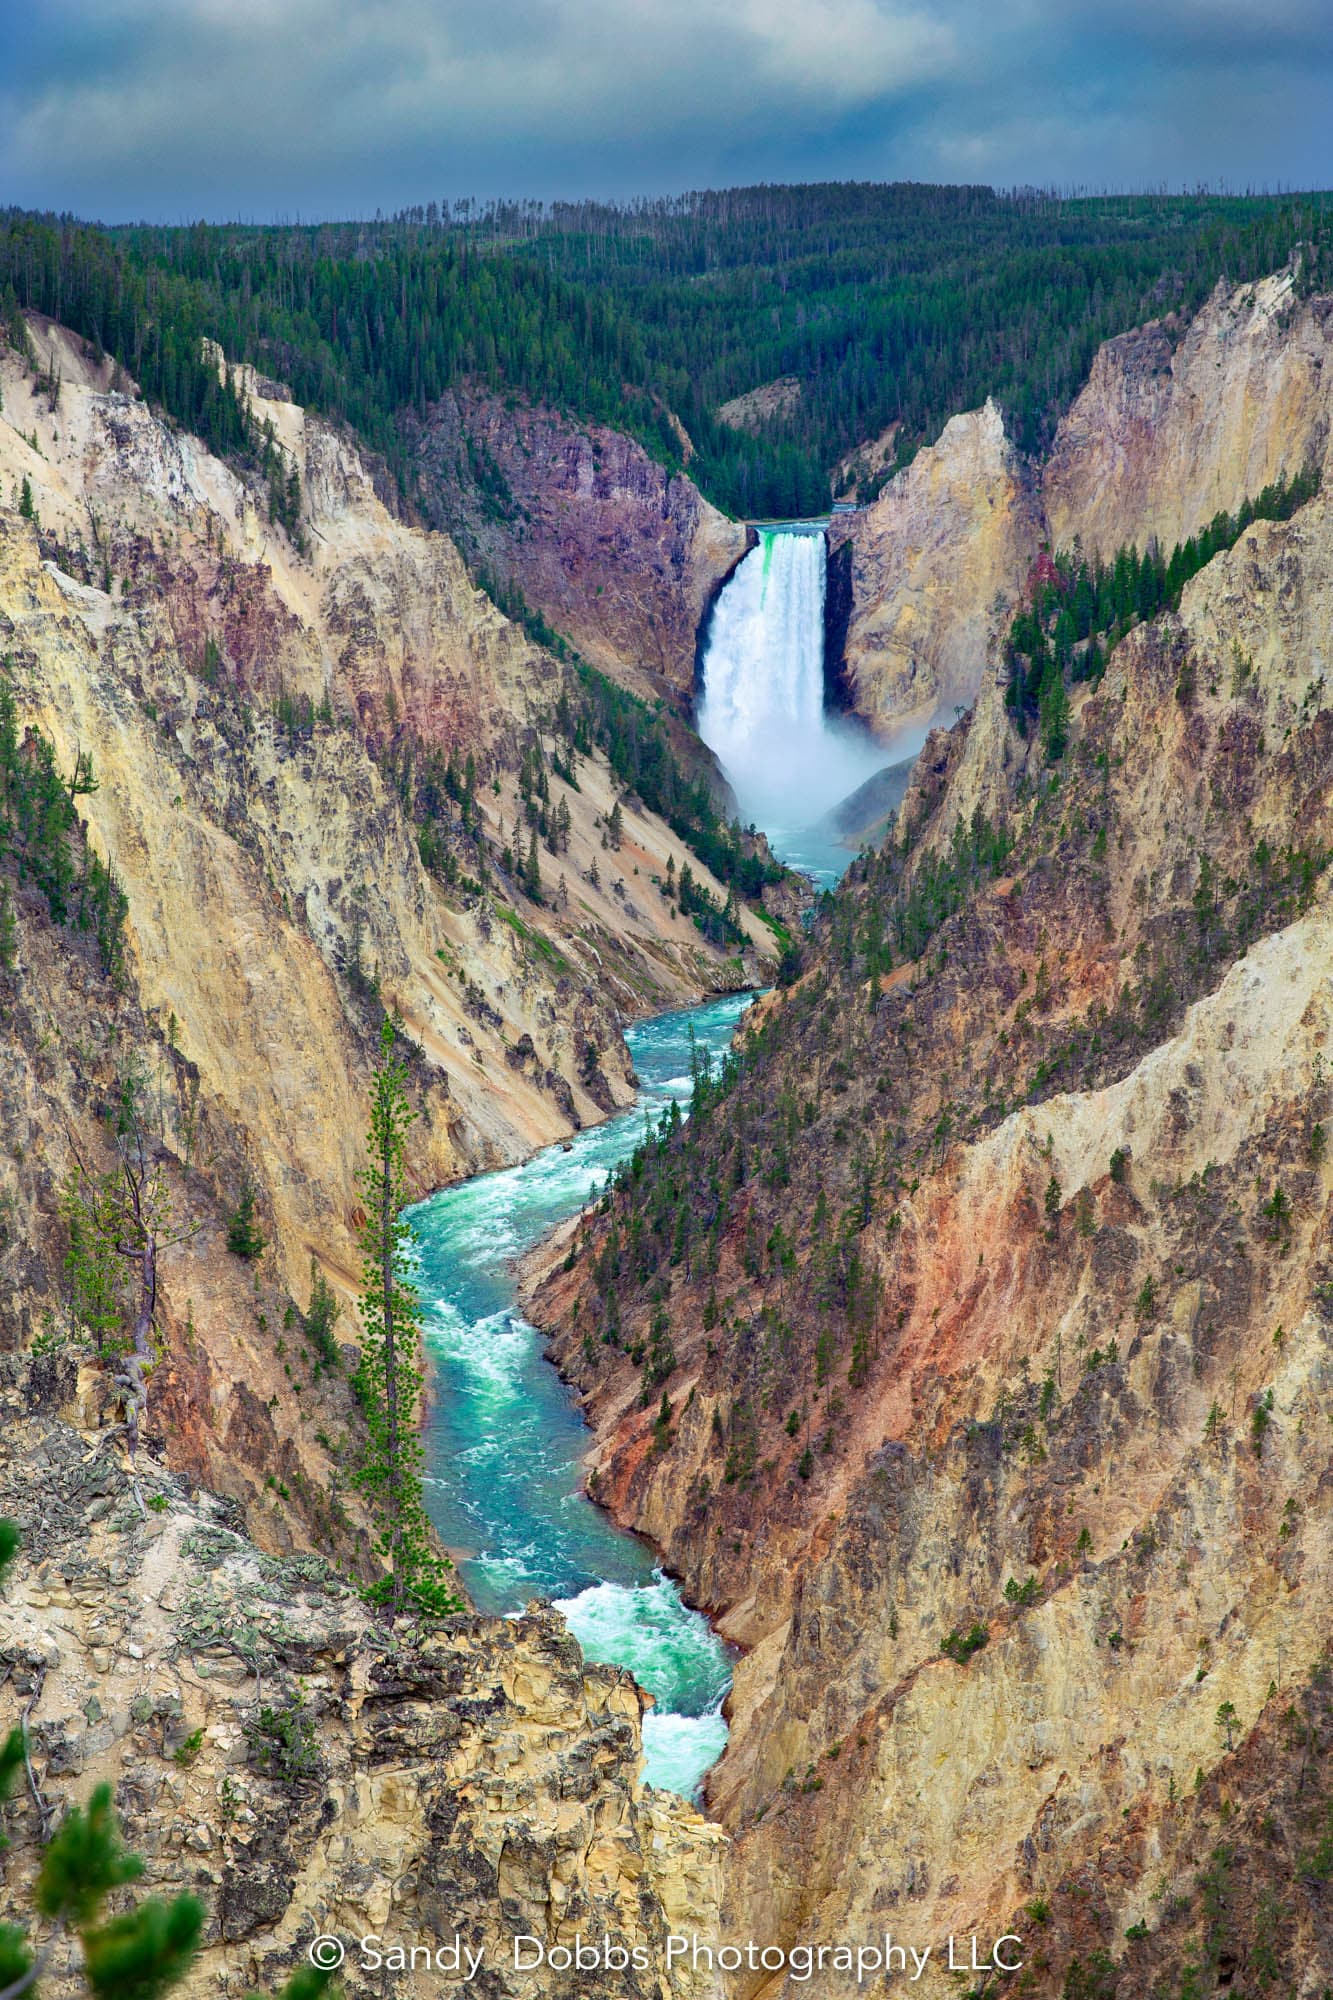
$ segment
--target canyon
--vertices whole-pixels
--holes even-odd
[[[1240,288],[1220,284],[1204,308],[1186,325],[1167,318],[1105,343],[1058,429],[1048,459],[1033,465],[1015,450],[996,404],[954,418],[865,509],[833,518],[830,528],[831,599],[838,608],[830,630],[830,673],[850,706],[883,740],[971,705],[982,686],[1041,549],[1070,550],[1110,563],[1121,546],[1173,548],[1271,483],[1328,460],[1333,390],[1328,364],[1333,330],[1327,298],[1302,294],[1297,266]]]
[[[31,1798],[15,1809],[16,1891],[62,1801],[109,1775],[156,1886],[196,1886],[210,1904],[210,1932],[193,1990],[243,1990],[297,1962],[318,1918],[365,1931],[387,1919],[440,1936],[449,1909],[478,1942],[503,1905],[552,1942],[582,1924],[656,1945],[671,1923],[712,1921],[719,1835],[679,1801],[644,1792],[639,1778],[641,1697],[625,1675],[584,1669],[560,1621],[465,1623],[429,1655],[384,1644],[381,1629],[337,1577],[373,1574],[362,1505],[343,1475],[361,1420],[345,1367],[301,1337],[316,1279],[329,1282],[350,1339],[370,1073],[385,1012],[397,1019],[412,1072],[411,1183],[422,1192],[522,1158],[634,1102],[624,1022],[763,979],[778,944],[761,908],[737,904],[732,936],[716,944],[671,894],[684,868],[720,912],[729,891],[669,825],[617,779],[601,749],[560,738],[560,710],[588,714],[578,669],[530,639],[475,587],[449,537],[411,521],[375,460],[264,377],[244,377],[251,412],[301,502],[284,526],[253,470],[224,463],[145,405],[123,374],[56,323],[29,316],[20,341],[0,346],[0,652],[22,757],[47,752],[80,811],[69,852],[83,873],[100,857],[126,904],[114,972],[74,915],[62,926],[24,863],[7,879],[0,1026],[0,1336],[9,1408],[6,1509],[25,1533],[5,1615],[6,1720],[25,1719],[34,1755]],[[154,1164],[164,1215],[153,1370],[137,1479],[130,1479],[112,1374],[91,1360],[75,1368],[61,1194],[71,1170],[114,1171],[127,1116]],[[322,1783],[247,1782],[240,1716],[265,1701],[296,1713],[317,1674],[308,1761]],[[512,841],[523,892],[491,893],[470,871]],[[248,1189],[264,1254],[250,1263],[228,1250],[230,1220]],[[432,1717],[475,1710],[479,1721],[446,1770]],[[479,1818],[442,1834],[470,1769]],[[300,1607],[281,1636],[260,1604]],[[202,1593],[213,1609],[193,1625],[175,1615]],[[431,1897],[385,1885],[436,1881]],[[133,1511],[146,1478],[155,1514]],[[683,1968],[672,1990],[704,1990]]]
[[[890,844],[856,862],[814,930],[800,975],[753,1010],[735,1075],[529,1272],[529,1306],[595,1426],[591,1482],[616,1519],[651,1537],[686,1590],[744,1650],[729,1703],[731,1737],[706,1799],[729,1833],[723,1920],[789,1947],[865,1938],[1023,1937],[1022,1993],[1104,1996],[1252,1987],[1320,1993],[1333,1965],[1325,1889],[1326,1736],[1333,1612],[1330,1512],[1329,1059],[1328,758],[1333,516],[1322,492],[1282,522],[1257,522],[1186,584],[1178,610],[1134,625],[1097,680],[1072,689],[1068,746],[1051,754],[1015,724],[1002,661],[990,659],[969,713],[927,738]],[[1216,297],[1181,343],[1179,398],[1154,389],[1161,446],[1113,468],[1103,427],[1095,493],[1108,542],[1194,530],[1276,468],[1319,459],[1328,434],[1303,356],[1328,316],[1279,277],[1246,299]],[[1219,395],[1183,495],[1164,498],[1202,355],[1215,375],[1228,355],[1246,391]],[[671,1325],[674,1367],[645,1407],[642,1364],[656,1318]],[[1137,337],[1101,357],[1086,394],[1102,406]],[[795,1995],[796,1979],[738,1975],[737,1994]],[[1054,462],[1071,491],[1076,404]],[[917,1990],[955,1990],[936,1957]],[[990,547],[990,506],[973,532],[979,569]],[[967,533],[960,524],[951,570],[966,575]]]
[[[649,885],[685,852],[661,821],[625,802],[622,847],[610,858],[600,839],[616,787],[604,760],[592,756],[578,785],[564,788],[570,823],[565,849],[544,861],[551,897],[526,923],[499,922],[479,897],[442,894],[429,875],[381,753],[397,737],[421,754],[440,744],[477,761],[479,821],[492,838],[520,820],[517,742],[540,726],[573,679],[475,591],[449,539],[401,523],[378,496],[373,471],[347,442],[276,394],[257,405],[301,473],[307,553],[268,520],[240,478],[124,394],[109,390],[69,338],[46,326],[33,336],[60,389],[54,409],[12,353],[5,364],[1,480],[26,485],[37,520],[4,537],[5,644],[22,722],[45,733],[63,770],[89,754],[98,784],[87,805],[90,840],[112,858],[128,897],[133,988],[159,1042],[200,1074],[200,1115],[225,1121],[265,1190],[286,1275],[295,1283],[314,1253],[340,1273],[350,1268],[351,1149],[364,1121],[366,998],[346,969],[355,953],[424,1054],[429,1098],[413,1172],[427,1186],[511,1160],[632,1096],[614,1020],[749,981],[773,934],[748,913],[742,952],[721,954]],[[599,1051],[592,1069],[577,1056],[580,1041]]]
[[[420,419],[406,499],[368,451],[251,371],[244,391],[301,497],[285,527],[258,479],[164,422],[105,361],[46,319],[0,354],[0,649],[19,718],[78,779],[79,842],[111,866],[127,897],[122,976],[16,877],[14,964],[0,972],[1,1507],[24,1537],[0,1619],[4,1719],[27,1718],[34,1776],[11,1810],[10,1894],[22,1890],[58,1804],[108,1776],[153,1888],[196,1887],[211,1911],[190,1993],[275,1987],[319,1932],[465,1939],[486,1957],[490,1992],[794,2000],[797,1975],[664,1964],[668,1932],[810,1949],[840,1941],[1019,1936],[1025,1967],[999,1990],[1064,2000],[1276,1989],[1314,2000],[1333,1976],[1327,1865],[1333,1629],[1330,1210],[1333,500],[1322,488],[1284,521],[1256,521],[1069,693],[1068,741],[1055,752],[1009,703],[1003,641],[1045,548],[1170,545],[1329,454],[1324,353],[1333,300],[1302,296],[1290,270],[1105,345],[1041,465],[1016,452],[997,404],[955,416],[867,508],[830,524],[825,670],[884,741],[933,722],[892,831],[814,911],[788,881],[734,907],[736,934],[718,944],[664,887],[686,864],[720,911],[730,886],[555,718],[586,700],[582,659],[651,706],[695,774],[711,765],[685,733],[710,606],[752,538],[626,437],[472,387]],[[522,1300],[592,1426],[588,1488],[737,1647],[728,1744],[699,1809],[641,1782],[645,1698],[626,1673],[588,1664],[552,1609],[387,1629],[359,1600],[373,1560],[346,1468],[360,1421],[345,1366],[323,1366],[301,1334],[316,1272],[345,1305],[355,1284],[360,1152],[379,1020],[395,1013],[410,1049],[412,1186],[421,1195],[560,1143],[634,1100],[625,1023],[709,995],[763,987],[733,1057],[526,1266]],[[108,1163],[127,1078],[173,1202],[143,1449],[131,1479],[106,1374],[69,1336],[61,1181],[74,1158]],[[553,1972],[535,1989],[503,1964],[515,1931],[560,1943],[593,1932],[645,1949],[651,1974]],[[416,808],[433,752],[450,762],[446,874]],[[475,882],[478,855],[529,850],[541,899]],[[248,1185],[268,1248],[253,1265],[227,1250],[229,1216]],[[540,846],[529,808],[542,781],[569,813],[564,844]],[[513,599],[509,618],[472,581],[458,544]],[[915,1991],[956,1994],[938,1948]]]

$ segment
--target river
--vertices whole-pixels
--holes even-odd
[[[615,1527],[582,1491],[582,1460],[590,1438],[574,1401],[542,1354],[542,1338],[517,1311],[515,1260],[599,1193],[609,1169],[629,1153],[673,1099],[685,1107],[690,1095],[690,1034],[713,1056],[727,1047],[748,995],[660,1017],[625,1032],[642,1087],[638,1107],[516,1166],[448,1189],[415,1208],[433,1392],[426,1439],[428,1506],[445,1542],[461,1552],[465,1584],[481,1611],[510,1614],[538,1595],[555,1600],[591,1660],[626,1666],[656,1700],[643,1729],[645,1777],[652,1783],[692,1796],[726,1742],[721,1705],[730,1684],[730,1654],[703,1617],[687,1608],[644,1546]],[[826,712],[823,659],[826,546],[820,522],[765,530],[718,597],[706,650],[699,729],[722,760],[744,812],[764,826],[781,857],[830,888],[851,858],[821,823],[822,814],[884,763],[884,751],[862,732]]]
[[[590,1659],[626,1666],[656,1699],[644,1727],[645,1777],[652,1783],[691,1796],[726,1741],[721,1705],[730,1683],[731,1656],[701,1615],[687,1608],[641,1542],[617,1529],[582,1491],[581,1462],[590,1437],[574,1400],[542,1353],[542,1337],[517,1311],[515,1260],[599,1193],[609,1169],[628,1154],[673,1099],[685,1107],[690,1095],[690,1031],[711,1055],[724,1050],[750,997],[734,996],[633,1026],[625,1033],[642,1086],[638,1106],[508,1169],[477,1177],[431,1197],[410,1212],[421,1253],[420,1281],[431,1367],[431,1400],[426,1436],[428,1508],[446,1544],[463,1552],[462,1577],[479,1610],[509,1614],[539,1595],[556,1601]]]

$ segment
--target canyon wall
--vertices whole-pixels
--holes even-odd
[[[954,705],[970,705],[985,683],[1040,548],[1071,549],[1109,561],[1125,543],[1144,548],[1154,539],[1165,553],[1270,484],[1327,461],[1333,393],[1333,300],[1300,296],[1296,272],[1288,270],[1239,289],[1222,286],[1190,322],[1158,321],[1102,345],[1084,388],[1062,420],[1046,464],[1022,464],[993,405],[950,421],[935,446],[923,449],[871,506],[830,524],[831,573],[845,594],[830,665],[852,707],[883,738],[922,722],[951,720]]]
[[[24,1538],[0,1613],[1,1727],[27,1722],[32,1773],[8,1812],[7,1914],[18,1910],[40,1846],[65,1807],[105,1777],[153,1892],[192,1888],[208,1909],[195,1993],[278,1986],[321,1928],[434,1946],[460,1933],[494,1966],[487,1992],[531,1990],[504,1962],[516,1930],[562,1945],[580,1929],[642,1950],[652,1972],[550,1975],[543,1991],[712,1996],[689,1968],[660,1973],[666,1930],[715,1931],[722,1836],[688,1808],[640,1783],[641,1696],[627,1676],[589,1668],[553,1613],[509,1623],[459,1616],[432,1639],[371,1619],[355,1587],[379,1573],[353,1474],[365,1426],[351,1378],[368,1087],[385,1011],[397,1018],[413,1107],[408,1173],[418,1191],[515,1159],[629,1103],[636,1087],[620,1027],[637,1015],[752,982],[776,954],[771,927],[743,911],[741,941],[719,950],[662,887],[688,864],[721,908],[728,892],[673,831],[616,781],[602,752],[554,734],[557,706],[579,700],[577,677],[475,590],[451,539],[406,524],[367,457],[258,376],[243,378],[285,489],[275,506],[259,468],[224,464],[161,418],[59,326],[31,321],[31,356],[0,346],[0,678],[20,769],[49,771],[75,822],[56,843],[6,794],[0,878],[0,1508]],[[98,1354],[71,1306],[69,1182],[124,1175],[127,1145],[150,1176],[159,1240],[147,1402],[133,1460],[114,1358]],[[128,901],[114,951],[89,910],[90,856],[104,861]],[[317,1337],[305,1318],[318,1274],[331,1279],[341,1315]],[[555,835],[539,844],[530,809],[538,751]],[[230,1223],[249,1186],[260,1244],[237,1254]],[[63,856],[65,908],[44,888],[37,850]],[[413,815],[415,774],[439,793],[429,823]],[[509,847],[505,876],[481,884],[469,870]],[[51,1990],[75,1990],[58,1954]],[[380,1989],[349,1966],[349,1991]]]
[[[858,860],[817,931],[803,977],[756,1008],[740,1077],[647,1162],[638,1182],[560,1243],[532,1302],[597,1429],[593,1486],[618,1519],[651,1535],[686,1588],[745,1649],[730,1702],[732,1735],[708,1798],[730,1833],[723,1924],[801,1947],[880,1938],[938,1947],[916,1991],[948,1994],[946,1937],[1023,1938],[1022,1993],[1131,1999],[1193,1979],[1319,1993],[1333,1971],[1320,1857],[1327,1802],[1307,1763],[1333,1679],[1333,1551],[1327,1502],[1333,1325],[1329,1241],[1333,914],[1329,901],[1333,503],[1320,495],[1283,523],[1257,523],[1186,585],[1180,609],[1130,633],[1096,686],[1074,687],[1069,748],[1054,766],[1014,728],[993,670],[970,717],[930,740],[903,811],[915,845]],[[735,1992],[795,1999],[800,1982],[739,1977]]]
[[[975,697],[980,669],[1007,626],[1041,542],[1041,516],[1033,476],[1007,438],[998,406],[989,401],[983,410],[951,418],[935,445],[922,449],[870,507],[854,515],[835,516],[828,531],[834,588],[849,595],[839,658],[831,663],[850,706],[882,734],[919,725]]]
[[[16,1884],[62,1801],[111,1776],[154,1887],[195,1886],[211,1909],[199,1990],[276,1981],[319,1929],[464,1935],[496,1965],[507,1934],[605,1930],[660,1957],[666,1928],[810,1947],[893,1936],[933,1952],[918,1992],[952,1994],[942,1940],[1018,1934],[1033,2000],[1139,2000],[1154,1989],[1319,1992],[1333,1977],[1326,1884],[1333,1627],[1331,1207],[1333,499],[1251,527],[1072,694],[1067,747],[1053,762],[1013,725],[992,645],[1053,516],[1092,542],[1178,533],[1323,451],[1319,301],[1292,303],[1276,284],[1214,299],[1193,325],[1110,344],[1057,446],[1043,501],[991,409],[959,419],[846,532],[848,671],[886,729],[954,694],[972,713],[931,737],[902,811],[912,843],[861,858],[750,1019],[743,1061],[543,1256],[531,1306],[596,1427],[590,1483],[743,1649],[707,1821],[638,1784],[640,1695],[623,1677],[585,1668],[549,1613],[502,1625],[463,1614],[432,1637],[374,1625],[314,1551],[367,1575],[365,1520],[345,1480],[360,1421],[346,1373],[304,1335],[313,1256],[344,1292],[355,1271],[356,1169],[381,1008],[402,1015],[419,1108],[410,1165],[419,1187],[511,1158],[628,1098],[624,1016],[759,976],[769,931],[748,912],[743,952],[713,952],[658,886],[683,845],[630,798],[613,846],[614,784],[600,756],[580,754],[564,849],[539,857],[547,894],[505,902],[430,871],[404,798],[406,756],[473,757],[476,811],[493,845],[522,845],[525,770],[570,673],[473,591],[453,542],[400,521],[363,456],[260,380],[249,386],[303,495],[291,532],[273,525],[261,488],[161,424],[56,328],[32,328],[46,377],[4,356],[0,431],[0,649],[21,728],[41,728],[65,782],[93,757],[80,837],[113,865],[130,898],[120,978],[15,866],[0,988],[0,1387],[7,1413],[0,1505],[25,1531],[3,1631],[5,1721],[29,1715],[34,1777],[11,1816]],[[151,1394],[134,1478],[109,1377],[70,1342],[60,1184],[74,1160],[109,1169],[128,1091],[171,1200]],[[717,577],[650,479],[641,538],[655,553],[603,628],[606,663],[627,678],[675,573]],[[251,1178],[269,1248],[252,1266],[226,1249],[228,1211]],[[496,407],[511,426],[597,498],[597,465]],[[743,1974],[735,1996],[794,2000],[804,1982]],[[669,681],[694,610],[691,596],[651,673]],[[579,1973],[551,1993],[637,1990]],[[714,2000],[683,1972],[668,1992]]]
[[[476,389],[454,391],[437,405],[416,435],[419,502],[428,517],[446,528],[596,666],[652,700],[665,694],[685,712],[693,701],[697,631],[718,588],[749,546],[749,532],[708,503],[684,473],[672,474],[625,434]]]
[[[1166,553],[1206,526],[1218,512],[1235,513],[1246,497],[1327,457],[1333,394],[1333,299],[1299,297],[1293,270],[1233,290],[1221,284],[1203,309],[1183,328],[1163,321],[1104,344],[1094,362],[1088,382],[1060,424],[1042,483],[1051,545],[1064,548],[1079,538],[1086,553],[1107,560],[1126,542],[1142,547],[1154,538]]]
[[[0,548],[4,643],[22,723],[42,728],[64,770],[91,754],[98,787],[85,801],[90,835],[129,895],[129,968],[135,991],[239,1134],[252,1174],[265,1185],[289,1280],[302,1279],[312,1251],[341,1272],[354,1267],[349,1230],[372,1012],[348,965],[362,964],[423,1054],[424,1106],[413,1169],[422,1186],[510,1160],[629,1099],[632,1087],[618,1022],[745,976],[648,884],[688,852],[660,821],[626,801],[623,848],[608,859],[602,833],[617,791],[603,759],[590,757],[579,785],[563,788],[571,822],[562,854],[546,858],[548,900],[515,927],[484,896],[449,894],[425,870],[416,833],[377,754],[395,738],[479,760],[478,812],[491,839],[520,837],[519,750],[544,727],[567,674],[474,590],[450,541],[403,526],[377,497],[370,473],[353,447],[284,399],[256,403],[301,475],[303,547],[265,517],[243,480],[125,394],[113,393],[59,329],[36,328],[38,352],[62,377],[56,406],[12,355],[4,367],[0,481],[8,498],[26,481],[35,520],[8,513]],[[754,945],[772,951],[768,929],[747,916]],[[598,1049],[596,1076],[579,1051]]]

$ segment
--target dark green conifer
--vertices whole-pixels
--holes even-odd
[[[368,1166],[358,1175],[367,1213],[360,1237],[363,1261],[360,1309],[364,1341],[354,1383],[366,1417],[369,1443],[354,1480],[369,1501],[376,1521],[375,1548],[386,1565],[386,1574],[367,1594],[392,1615],[411,1610],[443,1616],[462,1608],[462,1600],[447,1580],[451,1563],[435,1551],[425,1510],[421,1477],[424,1455],[417,1422],[421,1387],[421,1308],[412,1278],[413,1232],[403,1213],[407,1201],[405,1136],[415,1116],[407,1098],[405,1064],[394,1054],[395,1026],[386,1015],[381,1032],[381,1055],[372,1083]]]
[[[227,1235],[228,1250],[246,1261],[255,1261],[262,1255],[266,1242],[255,1221],[256,1190],[248,1179],[243,1185],[236,1207],[229,1220]]]

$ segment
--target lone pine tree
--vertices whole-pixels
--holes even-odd
[[[177,1221],[164,1159],[147,1127],[142,1099],[144,1084],[140,1065],[133,1058],[121,1080],[112,1129],[117,1166],[104,1174],[96,1172],[71,1139],[74,1164],[63,1185],[59,1204],[70,1235],[65,1264],[70,1283],[70,1318],[89,1332],[121,1395],[133,1491],[141,1512],[145,1510],[136,1468],[138,1443],[147,1401],[147,1380],[157,1360],[159,1336],[159,1271],[162,1254],[194,1234],[194,1225]]]
[[[256,1261],[262,1254],[265,1247],[265,1240],[255,1221],[256,1189],[247,1178],[242,1187],[237,1204],[228,1221],[227,1242],[230,1252],[247,1261]]]
[[[367,1422],[368,1442],[354,1481],[370,1502],[376,1521],[375,1546],[389,1572],[367,1594],[393,1614],[412,1609],[443,1616],[464,1607],[446,1578],[451,1565],[434,1551],[424,1506],[421,1474],[424,1456],[416,1421],[421,1385],[421,1307],[410,1273],[414,1235],[402,1212],[406,1203],[405,1134],[415,1115],[407,1099],[405,1064],[394,1054],[395,1028],[387,1016],[381,1031],[381,1059],[374,1073],[368,1145],[370,1165],[357,1176],[365,1199],[366,1220],[360,1234],[363,1264],[360,1310],[364,1340],[355,1382]]]

